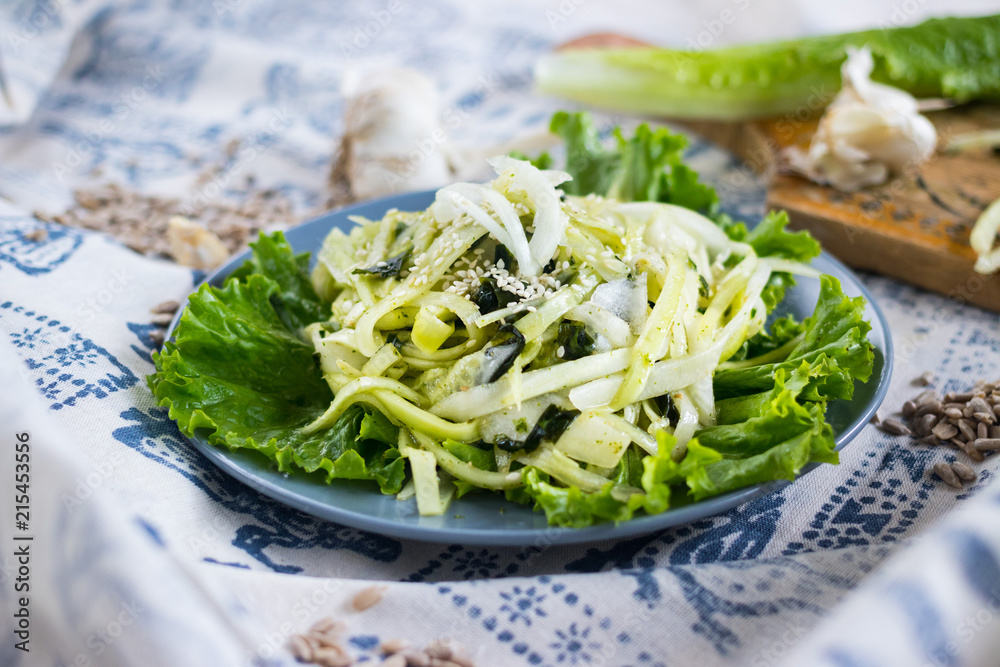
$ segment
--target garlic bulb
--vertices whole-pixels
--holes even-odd
[[[842,67],[843,86],[823,115],[806,153],[795,147],[785,150],[785,156],[790,167],[817,183],[826,184],[846,193],[885,182],[890,175],[902,172],[904,167],[919,165],[933,154],[937,138],[936,128],[919,112],[917,100],[907,92],[869,79],[875,64],[868,48],[858,49],[849,48],[847,59]]]
[[[331,178],[335,186],[346,184],[353,199],[368,199],[394,193],[436,188],[451,180],[452,172],[449,162],[450,148],[441,120],[439,96],[434,84],[419,72],[407,69],[388,69],[369,74],[357,86],[350,83],[345,86],[348,99],[344,119],[344,131],[337,160]]]
[[[452,144],[445,128],[457,129],[470,112],[458,106],[442,111],[436,86],[421,73],[410,69],[386,69],[362,74],[356,70],[349,74],[343,87],[347,101],[344,118],[344,131],[330,178],[330,184],[336,201],[371,199],[395,193],[434,189],[456,180],[489,180],[490,172],[487,158],[512,152],[538,153],[558,144],[558,139],[546,130],[527,134],[499,144],[467,146]],[[495,85],[484,80],[484,91]]]

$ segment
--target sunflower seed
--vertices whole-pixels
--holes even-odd
[[[313,640],[318,648],[325,648],[336,649],[346,653],[346,649],[340,641],[340,636],[338,631],[330,631],[323,633],[310,633],[309,638]]]
[[[894,418],[886,418],[880,425],[880,429],[885,432],[896,435],[913,435],[912,431],[900,421]]]
[[[153,329],[148,333],[148,337],[150,341],[154,346],[158,348],[162,346],[165,340],[165,332],[161,329]]]
[[[345,624],[331,617],[327,617],[317,620],[310,628],[310,633],[323,634],[329,634],[338,635],[343,633],[346,629]]]
[[[968,405],[973,409],[974,413],[984,413],[992,415],[994,422],[996,417],[992,407],[984,398],[976,396],[969,401]]]
[[[386,654],[395,654],[404,651],[410,647],[410,643],[408,640],[399,638],[391,638],[381,642],[380,647],[381,651]]]
[[[970,441],[974,440],[978,437],[976,431],[974,428],[974,422],[965,419],[961,419],[956,423],[965,440]]]
[[[44,242],[48,237],[48,230],[44,227],[39,227],[23,234],[23,239],[35,242]]]
[[[355,660],[343,650],[339,648],[329,647],[324,647],[314,652],[313,658],[313,662],[324,667],[350,667]]]
[[[994,423],[996,420],[996,415],[992,411],[988,413],[982,412],[975,412],[972,416],[979,421],[983,423],[990,424]]]
[[[962,484],[955,472],[949,464],[944,462],[937,462],[932,469],[934,474],[935,474],[947,484],[955,488],[961,488]]]
[[[940,444],[940,442],[936,436],[932,435],[926,435],[918,439],[920,443],[934,446]]]
[[[958,429],[948,423],[940,423],[932,429],[932,433],[941,440],[948,440],[954,437],[958,433]]]
[[[990,425],[988,428],[988,438],[995,439],[993,438],[1000,439],[1000,426],[994,425]]]
[[[937,398],[937,393],[933,390],[927,390],[922,392],[916,397],[912,401],[918,405],[918,406],[929,401],[936,400]]]
[[[290,651],[294,657],[303,662],[312,662],[313,658],[313,649],[311,645],[303,635],[293,635],[288,642]]]
[[[168,326],[173,319],[174,315],[169,313],[161,313],[152,315],[149,319],[150,323],[155,324],[153,325],[164,327]]]
[[[175,300],[170,300],[159,303],[149,311],[154,314],[160,314],[165,313],[174,314],[179,308],[179,303]]]
[[[949,407],[944,409],[944,415],[950,419],[955,420],[961,419],[963,417],[962,412],[960,408]]]
[[[1000,438],[987,438],[985,439],[978,439],[973,443],[976,449],[981,452],[986,451],[994,451],[1000,449]]]
[[[877,411],[876,412],[871,418],[869,422],[877,427],[881,423],[881,419]]]
[[[363,611],[372,607],[380,602],[386,589],[386,586],[374,585],[366,588],[357,593],[352,600],[352,606],[355,611]]]
[[[974,482],[977,478],[977,474],[972,468],[965,464],[960,462],[953,462],[950,467],[960,479],[966,482]]]
[[[907,417],[913,416],[917,409],[917,405],[912,401],[907,401],[903,403],[901,410],[902,414]]]
[[[957,447],[974,461],[977,462],[982,462],[984,458],[983,454],[974,446],[973,442],[968,442],[957,440],[953,440]]]
[[[977,425],[977,439],[984,439],[989,437],[989,430],[987,424],[980,421]]]
[[[928,414],[923,416],[914,422],[914,428],[919,435],[925,435],[929,434],[939,421],[938,417],[932,414]]]
[[[385,659],[381,664],[384,667],[407,667],[408,663],[406,656],[400,653],[397,653]]]
[[[407,661],[407,665],[410,667],[430,667],[431,659],[427,654],[422,651],[405,651],[400,655],[404,655]]]
[[[425,652],[429,657],[437,659],[448,659],[452,656],[454,652],[452,643],[448,640],[444,639],[435,639],[428,644],[425,648]]]
[[[965,404],[961,403],[945,402],[947,403],[943,403],[943,406],[946,410],[951,409],[958,410],[960,413],[965,406]]]
[[[962,409],[963,416],[967,418],[971,418],[973,415],[974,411],[972,407],[967,405]]]
[[[943,401],[947,402],[958,403],[965,403],[974,397],[974,392],[966,392],[958,393],[952,392],[945,394]]]
[[[940,416],[943,412],[943,407],[940,401],[933,400],[922,404],[918,407],[913,416],[919,418],[926,414],[933,414]]]
[[[919,386],[926,386],[932,383],[935,378],[935,374],[931,371],[926,371],[912,381],[912,384]]]

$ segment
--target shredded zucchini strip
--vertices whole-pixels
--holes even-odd
[[[679,254],[673,253],[668,259],[666,281],[641,334],[636,344],[632,349],[632,358],[624,379],[611,402],[612,410],[617,411],[634,402],[643,391],[653,364],[664,356],[669,345],[672,323],[677,312],[686,276],[686,259],[682,259]]]

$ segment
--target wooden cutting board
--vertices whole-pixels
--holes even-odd
[[[969,232],[982,210],[1000,195],[1000,156],[987,149],[953,154],[938,153],[915,173],[901,176],[883,185],[848,194],[818,185],[796,175],[777,173],[777,151],[794,144],[806,147],[816,127],[817,119],[778,118],[739,124],[683,123],[695,132],[732,150],[744,159],[749,168],[770,175],[767,198],[768,207],[787,210],[793,227],[810,230],[828,251],[850,266],[891,276],[956,299],[1000,312],[1000,274],[984,276],[972,270],[976,255],[969,245]],[[1000,107],[992,105],[970,105],[926,114],[938,130],[940,147],[952,136],[970,131],[1000,128]]]

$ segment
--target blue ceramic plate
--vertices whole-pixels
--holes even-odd
[[[310,514],[349,526],[394,537],[434,542],[455,542],[470,545],[522,546],[577,543],[625,537],[655,531],[718,514],[790,483],[783,481],[754,486],[651,516],[643,516],[617,525],[607,524],[581,529],[548,527],[544,513],[507,501],[497,494],[473,493],[453,502],[445,516],[419,517],[414,500],[398,501],[392,496],[383,496],[372,482],[336,480],[328,486],[320,473],[287,475],[277,471],[269,460],[259,454],[210,446],[205,438],[194,437],[192,444],[229,474],[270,497]],[[838,450],[858,434],[879,407],[888,387],[892,361],[892,345],[886,319],[858,278],[842,264],[825,253],[812,263],[817,270],[839,278],[847,295],[864,297],[868,303],[866,317],[872,324],[870,338],[875,347],[875,371],[868,384],[857,384],[852,401],[831,402],[826,416],[834,429]],[[433,202],[432,191],[396,196],[339,210],[286,231],[286,237],[296,251],[316,251],[332,227],[348,228],[350,214],[379,220],[388,209],[423,210]],[[816,280],[802,279],[789,293],[781,309],[802,318],[812,314],[820,286]],[[248,258],[249,252],[239,255],[207,279],[217,287]],[[808,466],[799,477],[804,476],[816,466]]]

